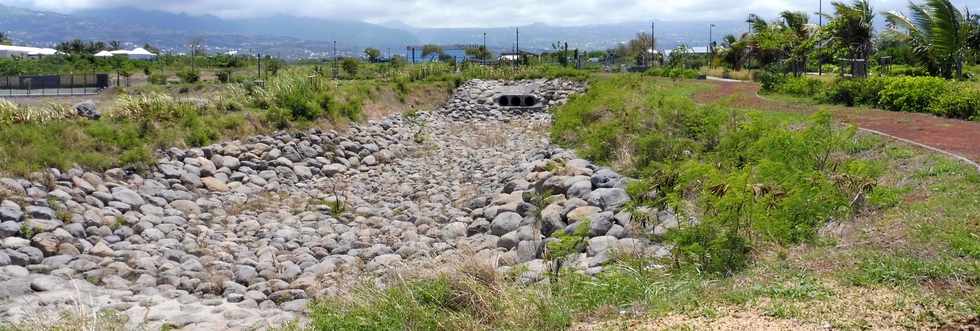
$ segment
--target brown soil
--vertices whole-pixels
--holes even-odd
[[[951,153],[980,163],[980,122],[974,122],[936,117],[928,114],[916,113],[893,112],[874,109],[833,106],[817,106],[779,101],[758,97],[759,85],[754,83],[709,81],[713,88],[696,94],[694,100],[700,103],[709,103],[724,101],[733,107],[809,113],[822,109],[830,110],[839,121],[856,125],[862,128],[876,131]]]

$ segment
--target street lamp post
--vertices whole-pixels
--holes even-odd
[[[488,60],[486,55],[489,53],[487,47],[487,34],[485,31],[483,34],[483,50],[480,55],[481,56],[481,60],[485,61]]]
[[[650,61],[649,66],[652,67],[655,59],[655,21],[651,19],[651,38],[650,57]]]
[[[709,60],[708,67],[711,68],[713,64],[714,49],[713,48],[713,28],[717,26],[714,24],[709,24],[709,37],[708,44]]]

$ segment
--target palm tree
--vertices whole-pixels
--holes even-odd
[[[868,0],[855,0],[849,4],[842,2],[833,2],[834,16],[824,15],[829,21],[823,32],[823,39],[834,48],[844,51],[845,55],[853,59],[868,59],[873,49],[873,42],[874,34],[873,25],[874,13]]]
[[[805,72],[807,58],[814,45],[812,34],[814,27],[809,24],[809,18],[807,14],[802,12],[785,11],[779,14],[783,21],[781,24],[783,29],[791,33],[792,37],[789,42],[788,50],[794,71],[797,75]]]
[[[747,38],[748,34],[743,34],[740,39],[731,34],[727,34],[722,40],[721,60],[731,66],[733,70],[741,70],[748,54],[748,45]]]
[[[909,7],[911,18],[899,12],[893,11],[884,14],[889,25],[890,33],[894,33],[902,37],[912,45],[915,54],[927,67],[931,73],[948,78],[954,77],[962,78],[962,69],[964,60],[970,47],[972,24],[967,20],[967,16],[962,13],[948,0],[928,0],[923,5],[910,3]]]
[[[0,45],[9,45],[11,44],[11,40],[8,35],[4,32],[0,32]]]

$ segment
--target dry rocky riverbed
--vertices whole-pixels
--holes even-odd
[[[586,273],[599,272],[613,250],[663,256],[668,250],[639,236],[677,225],[675,216],[667,212],[643,211],[651,222],[642,228],[622,206],[631,199],[624,189],[628,180],[547,142],[548,109],[585,88],[576,82],[543,80],[518,82],[471,81],[461,86],[444,108],[411,116],[395,116],[352,127],[346,132],[279,133],[201,148],[160,151],[159,163],[148,173],[140,174],[119,169],[98,173],[75,169],[63,173],[52,169],[35,180],[0,178],[0,320],[8,322],[44,320],[63,311],[97,311],[110,308],[125,317],[127,329],[159,329],[164,326],[199,330],[264,328],[302,319],[310,299],[338,293],[367,279],[378,279],[407,268],[432,268],[464,255],[493,258],[503,271],[521,270],[520,281],[541,281],[548,266],[542,257],[546,240],[536,238],[532,226],[539,217],[543,234],[574,230],[578,222],[590,222],[588,248],[569,264]],[[537,108],[501,108],[492,99],[503,90],[534,94],[542,104]]]

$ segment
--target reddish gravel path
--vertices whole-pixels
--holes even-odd
[[[980,162],[980,122],[974,122],[936,117],[928,114],[896,112],[868,109],[833,106],[822,107],[830,110],[838,120],[856,125],[861,128],[889,136],[969,160],[975,164]],[[695,101],[702,103],[711,103],[716,101],[725,100],[732,106],[759,109],[808,113],[816,111],[816,106],[799,104],[758,97],[759,85],[754,83],[738,82],[708,81],[715,86],[710,90],[700,92],[694,96]]]

